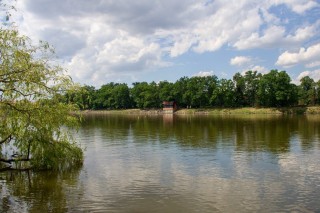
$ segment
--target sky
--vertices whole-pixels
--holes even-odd
[[[165,80],[172,82],[184,77],[215,75],[219,78],[232,79],[233,75],[238,72],[243,73],[248,70],[255,70],[265,74],[272,69],[285,70],[290,76],[293,82],[297,82],[304,76],[308,75],[316,80],[320,80],[320,0],[175,0],[55,0],[17,0],[16,5],[17,10],[14,15],[15,22],[21,32],[27,35],[33,40],[46,40],[56,49],[56,53],[60,61],[74,81],[83,84],[99,87],[110,82],[123,83],[130,85],[134,82],[151,81],[159,82]]]

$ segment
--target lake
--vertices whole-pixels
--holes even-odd
[[[0,173],[0,212],[185,212],[320,212],[320,116],[245,115],[231,116],[210,116],[156,115],[152,116],[138,115],[105,115],[103,116],[86,116],[79,130],[74,132],[75,137],[85,149],[85,159],[83,167],[63,172],[10,172]]]

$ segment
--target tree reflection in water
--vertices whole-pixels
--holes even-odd
[[[320,133],[320,117],[315,115],[305,116],[262,115],[225,115],[207,116],[203,115],[199,116],[182,115],[144,116],[129,115],[125,116],[89,116],[83,128],[100,128],[102,136],[114,137],[115,140],[125,140],[130,132],[137,143],[142,138],[145,139],[141,141],[158,141],[164,143],[174,142],[181,147],[206,148],[228,147],[233,146],[236,150],[249,152],[264,151],[274,153],[283,153],[288,152],[290,148],[290,144],[294,138],[301,140],[301,148],[306,150],[312,148],[319,141]],[[123,131],[123,134],[113,134],[120,129]]]
[[[79,175],[81,168],[73,168],[72,170],[56,172],[50,171],[33,172],[31,171],[12,171],[0,173],[0,197],[1,199],[0,212],[27,212],[31,213],[46,212],[72,212],[72,208],[76,207],[77,203],[71,203],[82,198],[83,193],[81,193],[81,184],[79,184]],[[72,193],[72,188],[77,188],[78,193],[76,194]],[[68,198],[72,196],[72,200]]]
[[[320,171],[318,166],[320,143],[320,116],[249,115],[223,116],[184,116],[168,115],[164,116],[126,115],[108,115],[106,116],[85,116],[85,121],[75,135],[79,142],[86,147],[84,167],[70,171],[54,172],[12,172],[0,173],[0,212],[151,212],[258,212],[280,212],[284,210],[295,211],[300,209],[309,210],[319,210],[319,201]]]

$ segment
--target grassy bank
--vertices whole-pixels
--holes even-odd
[[[250,107],[240,108],[229,108],[209,109],[185,109],[177,111],[177,114],[229,114],[320,114],[320,106],[315,106],[317,107],[296,107],[276,108],[254,108]]]
[[[141,115],[154,114],[154,115],[158,114],[162,114],[162,110],[160,109],[152,109],[148,110],[136,109],[124,109],[122,110],[85,110],[80,112],[83,114],[101,115],[116,114],[133,115]]]
[[[240,108],[226,108],[204,109],[181,109],[175,112],[175,114],[180,115],[205,114],[204,115],[228,114],[279,114],[277,115],[284,114],[320,114],[320,106],[315,106],[311,107],[297,107],[275,108],[254,108],[250,107]],[[103,115],[112,114],[143,115],[155,115],[163,113],[161,109],[152,109],[148,110],[134,109],[126,109],[124,110],[86,110],[81,112],[84,114]]]

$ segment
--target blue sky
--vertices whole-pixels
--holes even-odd
[[[18,0],[16,4],[17,10],[14,19],[20,30],[34,40],[45,40],[54,46],[61,62],[76,83],[98,86],[111,82],[132,83],[138,81],[157,82],[163,80],[174,81],[184,76],[196,76],[215,75],[221,78],[231,78],[237,72],[243,72],[247,70],[256,70],[262,73],[267,73],[270,69],[286,70],[294,82],[298,82],[301,77],[308,75],[316,80],[320,80],[320,0],[267,0],[263,1],[249,0],[183,0],[138,0],[134,1],[122,0],[54,0]]]

